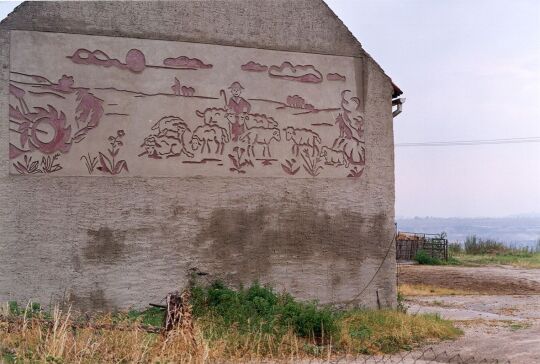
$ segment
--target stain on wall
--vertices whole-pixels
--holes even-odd
[[[86,261],[93,264],[97,264],[101,263],[106,264],[119,263],[125,254],[127,254],[125,241],[126,231],[113,230],[107,227],[102,227],[97,230],[87,229],[88,239],[86,246],[83,249],[83,256]]]

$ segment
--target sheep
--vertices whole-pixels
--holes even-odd
[[[339,166],[343,165],[348,168],[349,166],[349,161],[347,157],[343,151],[335,150],[329,148],[325,146],[322,146],[319,156],[325,158],[325,164],[330,165]]]
[[[167,116],[162,118],[152,126],[151,130],[155,130],[155,135],[152,137],[158,138],[157,140],[161,141],[163,145],[169,146],[168,152],[164,153],[160,152],[159,155],[166,155],[167,158],[181,155],[183,153],[190,158],[194,155],[185,148],[184,137],[185,132],[190,130],[186,123],[181,118],[173,116]],[[159,147],[163,149],[163,146]]]
[[[196,151],[201,146],[201,153],[204,153],[205,147],[209,153],[211,153],[210,142],[215,142],[217,147],[215,153],[223,154],[224,148],[225,143],[229,142],[229,137],[227,133],[226,129],[220,127],[216,125],[209,125],[205,124],[198,127],[194,130],[190,144],[193,150]]]
[[[317,143],[321,144],[321,139],[319,135],[311,130],[303,128],[284,127],[286,135],[286,141],[293,141],[292,152],[298,157],[300,146],[306,146],[312,148],[312,156],[319,153],[319,149]]]
[[[247,141],[248,145],[248,156],[251,155],[255,158],[254,145],[259,144],[263,145],[263,157],[271,157],[270,146],[269,146],[272,140],[281,141],[280,129],[276,128],[252,127],[240,137],[240,141]]]
[[[247,129],[250,129],[254,127],[276,128],[278,127],[278,123],[271,117],[267,116],[264,114],[249,114],[249,118],[245,119],[245,124]]]
[[[206,109],[202,112],[198,110],[196,111],[196,115],[204,119],[203,120],[204,124],[212,126],[212,125],[216,125],[225,130],[229,139],[230,139],[231,124],[232,124],[230,117],[235,114],[233,114],[222,108],[217,108],[213,107]]]

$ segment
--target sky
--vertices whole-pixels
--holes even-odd
[[[395,143],[498,139],[531,137],[540,137],[540,1],[533,0],[326,0],[368,52],[403,91],[407,100],[402,113],[394,121]],[[395,147],[396,215],[402,217],[425,216],[448,217],[494,217],[540,213],[540,143],[442,147]],[[4,18],[19,2],[0,2],[0,18]]]
[[[361,1],[327,0],[328,4],[344,22],[368,52],[403,91],[407,99],[402,113],[394,121],[395,143],[535,137],[540,137],[540,1],[458,0],[371,0]],[[397,147],[395,153],[396,193],[396,216],[479,217],[494,217],[523,214],[540,213],[540,143],[442,147]]]

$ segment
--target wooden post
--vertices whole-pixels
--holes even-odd
[[[166,296],[166,313],[164,321],[164,330],[169,331],[178,328],[184,329],[193,334],[193,325],[190,301],[190,290],[186,289],[180,295],[178,291],[170,293]]]

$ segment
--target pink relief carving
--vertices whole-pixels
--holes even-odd
[[[230,172],[235,172],[239,174],[244,174],[247,172],[243,169],[248,166],[254,167],[253,162],[249,159],[247,157],[246,149],[238,146],[233,147],[233,153],[227,155],[233,164],[233,167],[229,168]]]
[[[293,158],[289,160],[285,160],[286,164],[281,164],[281,166],[285,173],[289,174],[290,175],[294,175],[300,170],[300,166],[296,167],[296,165],[297,161]]]
[[[19,125],[17,131],[20,135],[20,144],[24,149],[28,144],[29,150],[36,149],[45,154],[51,154],[57,152],[67,153],[70,148],[71,126],[66,126],[66,118],[63,112],[59,114],[53,106],[48,105],[48,110],[40,107],[35,108],[38,112],[25,115],[20,112],[17,108],[13,108],[10,104],[10,118],[17,120],[23,120]],[[52,138],[48,137],[49,141],[43,141],[37,134],[48,134],[38,127],[43,124],[48,124],[54,133]]]
[[[175,58],[166,58],[163,62],[164,65],[174,68],[185,69],[208,69],[214,66],[211,64],[206,64],[199,59],[195,58],[191,58],[184,56],[180,56]]]
[[[123,143],[121,140],[125,133],[123,130],[118,130],[116,135],[109,136],[108,140],[111,147],[107,149],[109,156],[106,156],[103,152],[98,152],[99,156],[99,165],[97,169],[106,174],[115,175],[120,174],[124,170],[127,172],[129,172],[126,160],[115,160],[118,154]]]
[[[184,85],[181,85],[179,80],[175,76],[175,81],[171,88],[176,96],[179,96],[190,97],[194,96],[195,90],[193,87],[189,87]]]
[[[248,145],[248,156],[252,156],[255,157],[255,152],[254,145],[262,145],[262,157],[271,157],[270,144],[274,139],[278,142],[281,141],[281,137],[280,130],[276,128],[252,127],[254,128],[249,129],[240,137],[240,141],[246,141]]]
[[[29,151],[30,150],[23,150],[19,148],[11,143],[9,145],[9,159],[15,159],[21,155]]]
[[[137,73],[141,72],[145,69],[146,63],[145,57],[142,51],[141,51],[137,49],[132,49],[127,52],[125,62],[126,67],[131,71]]]
[[[354,167],[354,168],[350,170],[348,175],[346,176],[348,177],[357,178],[361,177],[364,171],[364,168],[359,169],[356,167]]]
[[[294,95],[292,96],[288,96],[286,100],[286,104],[290,107],[294,108],[310,110],[311,111],[316,111],[315,107],[311,104],[305,102],[307,101],[302,97],[298,95]]]
[[[121,69],[126,69],[135,73],[140,73],[146,68],[145,57],[143,52],[137,49],[132,49],[127,52],[124,64],[117,59],[110,58],[106,53],[100,50],[91,51],[83,48],[76,50],[72,56],[68,56],[75,64],[94,65],[109,67],[115,67]]]
[[[349,160],[345,154],[342,150],[335,150],[325,146],[322,146],[319,156],[324,158],[327,165],[340,166],[344,165],[347,169],[349,166]]]
[[[33,161],[31,156],[27,156],[25,155],[23,159],[12,164],[19,174],[38,174],[47,173],[45,174],[53,173],[62,169],[62,167],[57,161],[60,155],[57,153],[51,156],[43,156],[41,160],[41,165],[39,160]]]
[[[300,154],[304,162],[302,166],[307,173],[313,177],[314,177],[318,176],[323,169],[323,166],[319,165],[321,164],[321,158],[318,156],[314,156],[313,153],[310,157],[309,149],[305,148]]]
[[[193,151],[197,151],[200,147],[200,152],[204,153],[206,148],[208,153],[212,153],[210,145],[213,143],[216,145],[216,151],[213,153],[219,154],[223,154],[225,143],[229,142],[228,134],[226,129],[214,124],[214,125],[203,124],[199,126],[193,131],[192,138],[190,142],[191,147]]]
[[[14,96],[19,99],[25,96],[25,91],[22,89],[14,85],[10,84],[9,86],[9,90],[10,94]]]
[[[278,161],[277,159],[267,158],[260,158],[255,160],[260,161],[262,166],[269,166],[273,165],[272,162],[276,162]]]
[[[346,77],[338,73],[328,73],[326,76],[327,80],[330,81],[346,81]]]
[[[203,158],[203,159],[199,161],[195,161],[191,160],[182,161],[182,163],[187,164],[205,164],[208,162],[222,162],[222,160],[221,159],[211,158]],[[220,165],[224,165],[222,164],[217,164]]]
[[[303,128],[298,128],[288,127],[284,129],[287,142],[288,141],[292,141],[292,151],[297,157],[299,154],[300,147],[306,147],[312,150],[312,157],[319,153],[319,149],[318,145],[321,143],[321,139],[319,135],[315,132],[309,129]]]
[[[279,66],[274,65],[269,68],[268,73],[270,77],[279,78],[287,80],[308,83],[320,83],[323,81],[323,77],[321,73],[312,65],[293,65],[289,62],[284,62]]]
[[[77,92],[77,100],[79,103],[76,108],[76,121],[78,126],[80,127],[79,123],[80,124],[86,124],[86,127],[93,128],[97,126],[102,117],[104,112],[103,105],[103,100],[96,97],[87,90],[83,89],[79,89]]]
[[[331,149],[337,151],[342,151],[347,158],[350,164],[361,165],[365,165],[365,149],[363,140],[364,130],[364,121],[363,114],[361,110],[361,102],[359,98],[351,95],[351,90],[344,90],[341,94],[341,111],[336,118],[335,124],[338,126],[340,133],[332,145]]]
[[[50,88],[51,90],[58,91],[64,93],[69,93],[73,91],[72,88],[74,84],[74,78],[71,76],[63,75],[58,81],[58,83],[56,84],[51,85]]]
[[[184,140],[184,134],[191,131],[190,130],[186,123],[181,118],[174,116],[166,116],[157,121],[151,128],[154,132],[154,133],[144,138],[143,142],[141,146],[145,150],[137,156],[141,157],[145,155],[149,158],[154,159],[162,159],[162,157],[168,158],[181,156],[183,154],[190,158],[193,158],[194,154],[187,150]]]
[[[257,63],[253,61],[249,61],[249,62],[241,66],[241,70],[245,71],[254,72],[265,72],[268,70],[268,66]]]

